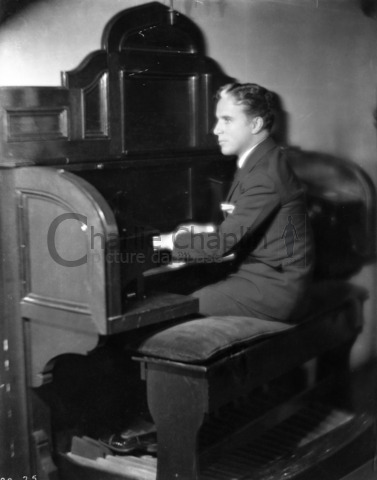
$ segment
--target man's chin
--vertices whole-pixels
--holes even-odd
[[[233,151],[228,147],[225,145],[221,145],[220,148],[222,154],[225,155],[233,155]]]

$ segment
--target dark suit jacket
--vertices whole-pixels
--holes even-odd
[[[303,190],[300,183],[288,165],[283,150],[275,144],[272,138],[267,138],[252,151],[241,168],[237,171],[226,201],[234,205],[234,209],[218,227],[216,233],[191,235],[189,231],[176,235],[173,253],[174,258],[215,261],[225,255],[232,253],[236,254],[236,268],[227,287],[226,281],[218,285],[225,294],[258,312],[280,320],[286,320],[291,314],[300,297],[304,294],[313,267],[313,244],[309,221],[307,217]]]

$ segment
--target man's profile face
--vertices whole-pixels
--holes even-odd
[[[232,96],[226,95],[218,100],[216,111],[217,122],[213,133],[218,137],[218,141],[221,151],[225,155],[235,155],[239,156],[253,146],[252,121],[244,112],[244,107],[240,104],[236,104]]]

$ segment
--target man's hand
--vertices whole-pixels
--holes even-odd
[[[183,232],[188,232],[194,235],[202,233],[214,233],[216,230],[215,226],[210,224],[205,225],[193,224],[187,224],[179,226],[175,233],[176,236]]]
[[[216,231],[214,225],[185,224],[180,226],[173,232],[165,233],[158,236],[153,236],[153,246],[154,250],[167,250],[172,251],[174,247],[174,242],[176,237],[181,234],[186,232],[194,235],[202,233],[212,233]]]
[[[161,234],[158,236],[153,236],[153,246],[154,250],[168,250],[172,251],[174,246],[173,241],[174,232],[170,232],[170,233]]]

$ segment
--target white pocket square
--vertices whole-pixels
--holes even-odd
[[[229,214],[232,214],[235,208],[235,205],[228,203],[221,203],[221,210]]]

